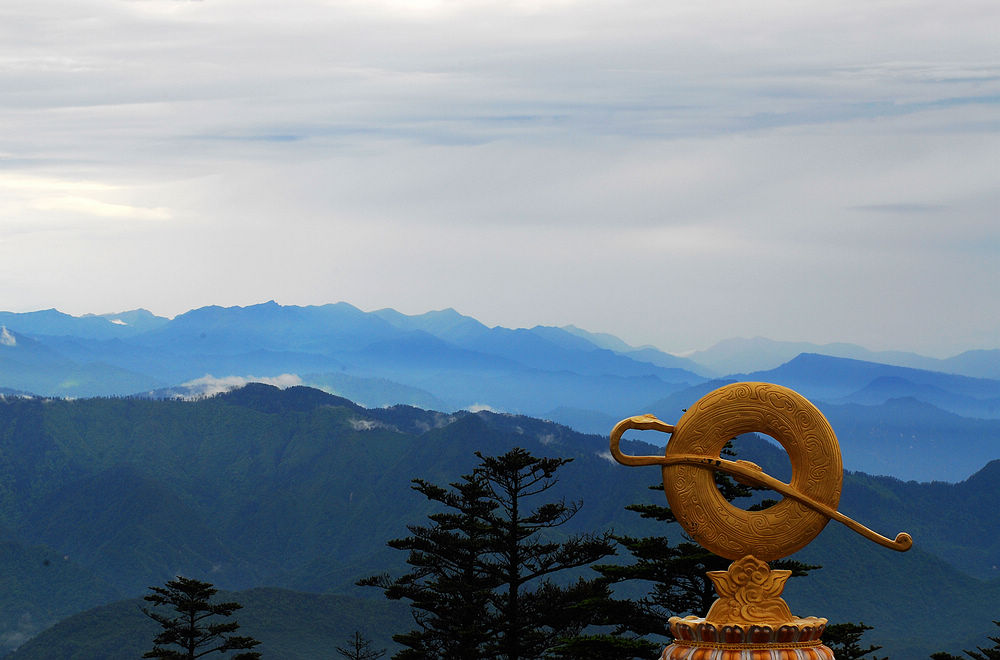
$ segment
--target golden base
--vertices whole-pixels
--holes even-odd
[[[663,651],[662,660],[834,660],[833,651],[821,643],[821,635],[827,623],[826,619],[813,617],[796,619],[780,626],[735,624],[717,625],[708,622],[702,617],[689,616],[684,618],[672,617],[670,623],[671,632],[676,640]]]

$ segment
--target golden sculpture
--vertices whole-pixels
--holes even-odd
[[[770,570],[766,562],[791,555],[812,541],[832,518],[885,547],[900,551],[909,550],[913,539],[902,532],[891,540],[838,512],[843,474],[840,452],[834,432],[821,412],[806,399],[788,388],[768,383],[735,383],[710,392],[691,407],[674,427],[648,414],[619,421],[610,435],[610,451],[617,461],[627,466],[662,465],[664,493],[678,522],[695,541],[715,554],[735,561],[728,570],[707,573],[720,595],[705,617],[671,617],[670,625],[675,641],[663,652],[662,660],[694,657],[719,660],[756,657],[753,651],[796,652],[788,657],[832,660],[833,652],[820,641],[827,619],[794,617],[781,595],[790,571]],[[779,481],[751,462],[722,460],[720,453],[730,439],[751,431],[771,435],[788,453],[793,472],[789,484]],[[746,511],[733,506],[722,496],[714,482],[713,471],[726,472],[742,483],[772,489],[784,497],[779,503],[760,511]],[[628,429],[655,430],[671,434],[664,456],[633,456],[622,453],[619,446],[623,433]],[[702,649],[696,657],[691,647]]]
[[[746,556],[733,562],[727,571],[711,571],[706,574],[712,581],[719,596],[705,617],[706,621],[719,624],[752,624],[764,621],[780,624],[789,623],[795,619],[785,601],[780,597],[786,580],[792,575],[790,570],[771,570],[766,563],[751,556]]]

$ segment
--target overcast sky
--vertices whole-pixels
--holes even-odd
[[[942,356],[1000,343],[1000,2],[840,0],[836,2],[482,0],[10,0],[0,3],[0,310],[25,311],[54,307],[72,314],[113,312],[142,307],[168,317],[202,305],[319,304],[344,300],[368,311],[388,306],[410,314],[451,306],[492,326],[575,325],[674,352],[703,348],[732,335],[821,342],[844,341]]]

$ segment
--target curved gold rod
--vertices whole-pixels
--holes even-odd
[[[725,472],[753,485],[768,488],[808,506],[828,518],[841,523],[857,533],[885,547],[898,551],[907,551],[912,545],[912,536],[902,531],[893,540],[881,535],[834,509],[809,497],[785,483],[765,473],[756,465],[747,461],[731,461],[716,457],[690,454],[669,454],[665,456],[634,456],[623,453],[619,447],[620,440],[625,431],[632,429],[643,430],[656,430],[672,434],[674,426],[665,423],[652,415],[641,415],[622,420],[613,429],[610,438],[610,452],[617,462],[630,466],[655,465],[691,465]]]

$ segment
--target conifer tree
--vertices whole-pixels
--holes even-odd
[[[547,579],[557,572],[584,566],[614,553],[610,534],[584,534],[559,542],[546,536],[547,530],[563,525],[579,511],[582,502],[549,502],[533,507],[532,499],[556,485],[556,471],[573,459],[537,458],[519,447],[499,457],[485,457],[476,452],[482,463],[474,474],[486,484],[495,507],[489,519],[494,545],[492,558],[487,563],[488,572],[501,587],[493,593],[492,603],[499,620],[495,653],[506,660],[517,660],[540,657],[567,635],[579,633],[589,622],[582,611],[571,607],[591,595],[597,585],[584,579],[568,586],[558,586]]]
[[[166,606],[172,607],[177,616],[170,616],[151,609],[142,608],[143,613],[161,625],[162,631],[155,637],[153,650],[144,653],[143,658],[157,658],[165,660],[193,660],[212,653],[251,649],[261,643],[252,637],[232,635],[240,627],[236,621],[219,621],[228,617],[243,606],[235,602],[212,603],[211,600],[218,591],[209,583],[179,576],[162,587],[154,586],[149,588],[153,593],[143,597],[155,607]],[[256,660],[262,656],[259,652],[250,651],[231,656],[231,660]],[[180,651],[167,647],[176,645]]]
[[[406,562],[414,568],[408,573],[393,580],[387,573],[360,580],[359,585],[381,587],[388,599],[409,599],[416,629],[392,637],[406,648],[394,658],[440,658],[444,660],[480,657],[495,631],[489,609],[490,593],[497,583],[486,571],[484,563],[491,548],[490,530],[486,522],[492,508],[484,482],[468,474],[446,489],[419,479],[414,479],[412,488],[431,501],[444,505],[446,510],[430,514],[430,526],[409,525],[410,536],[388,541],[389,547],[410,552]]]
[[[349,660],[377,660],[386,654],[385,649],[377,650],[372,647],[372,640],[368,639],[362,635],[360,631],[355,631],[353,638],[349,641],[347,647],[336,647],[337,653]]]
[[[409,526],[411,536],[388,542],[391,547],[409,551],[410,573],[394,579],[385,574],[364,579],[358,584],[381,587],[388,598],[410,600],[417,629],[393,638],[406,647],[395,658],[466,658],[488,657],[518,660],[543,657],[564,636],[579,633],[588,623],[572,605],[591,596],[598,582],[585,580],[559,585],[550,578],[561,571],[585,566],[614,552],[609,535],[586,534],[555,541],[549,532],[570,520],[580,510],[581,502],[549,501],[537,505],[534,500],[556,485],[556,472],[571,459],[538,458],[518,447],[497,458],[478,454],[480,465],[446,489],[415,479],[414,489],[447,508],[430,516],[430,526]]]

